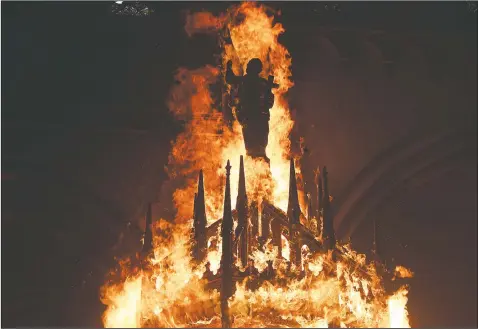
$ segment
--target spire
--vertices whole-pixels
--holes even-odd
[[[206,236],[206,229],[207,221],[205,207],[204,185],[203,172],[201,169],[199,173],[198,184],[198,190],[195,195],[194,206],[194,216],[193,214],[194,222],[193,224],[194,236],[193,257],[195,258],[197,262],[201,262],[205,256],[206,252],[207,245]]]
[[[198,190],[197,194],[198,202],[198,210],[200,213],[204,213],[205,216],[205,204],[204,187],[204,183],[203,172],[201,169],[199,173],[198,184]]]
[[[300,208],[298,198],[297,186],[295,170],[294,161],[292,158],[290,161],[290,176],[289,191],[288,208],[287,213],[289,220],[292,224],[297,224],[301,222],[299,220],[301,211]]]
[[[148,202],[146,214],[146,219],[144,237],[144,241],[142,251],[143,257],[147,257],[153,250],[152,237],[152,204]]]
[[[230,328],[231,326],[229,314],[228,299],[232,294],[232,267],[233,263],[232,254],[232,237],[233,223],[231,207],[230,182],[230,171],[231,167],[228,159],[226,170],[226,183],[224,203],[224,210],[222,224],[222,229],[221,233],[222,237],[222,244],[221,267],[222,272],[221,277],[221,303],[222,325],[223,328]]]
[[[333,224],[333,220],[330,207],[330,196],[328,186],[328,173],[326,168],[324,165],[322,174],[323,174],[324,195],[322,205],[323,203],[323,235],[324,239],[327,244],[327,248],[333,248],[336,243],[335,234]]]
[[[246,188],[245,177],[244,166],[243,157],[241,154],[240,159],[239,179],[238,188],[238,192],[236,206],[239,211],[240,206],[241,207],[247,207],[247,199]],[[241,225],[241,218],[239,218],[239,225]]]
[[[226,180],[225,195],[224,202],[223,223],[223,228],[227,223],[227,225],[231,224],[231,229],[232,227],[232,214],[231,205],[230,184],[230,173],[231,165],[230,167],[230,162],[228,159],[226,169]]]
[[[300,234],[298,230],[300,225],[300,218],[301,210],[299,205],[297,187],[294,161],[292,158],[290,161],[290,175],[289,194],[288,209],[287,213],[289,220],[289,231],[292,237],[291,242],[291,263],[295,264],[296,268],[300,269],[302,261],[301,260],[301,251]]]
[[[249,231],[248,208],[248,201],[247,197],[244,167],[243,157],[241,154],[240,159],[239,179],[238,192],[236,206],[238,218],[238,225],[236,231],[239,234],[236,234],[236,239],[239,238],[239,256],[241,260],[242,266],[247,266],[248,255],[249,255],[248,249]]]

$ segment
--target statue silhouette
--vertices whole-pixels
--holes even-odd
[[[268,110],[273,106],[274,96],[271,89],[279,86],[273,83],[274,76],[269,76],[269,80],[264,79],[259,76],[262,70],[262,63],[259,59],[255,58],[249,61],[247,65],[246,75],[242,76],[237,76],[232,72],[232,61],[227,62],[226,82],[232,86],[237,87],[239,101],[236,107],[236,116],[242,127],[243,134],[247,155],[253,157],[262,158],[268,162],[270,162],[266,155],[266,148],[268,143],[269,125],[270,114]]]

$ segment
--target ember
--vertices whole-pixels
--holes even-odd
[[[223,47],[223,67],[231,59],[235,73],[241,73],[250,59],[259,58],[264,64],[263,76],[273,75],[279,87],[273,90],[275,98],[271,112],[269,142],[266,152],[270,162],[246,157],[242,135],[237,122],[229,125],[214,104],[209,87],[225,74],[218,69],[208,66],[192,71],[180,69],[176,77],[179,83],[171,91],[170,108],[177,117],[188,120],[185,131],[178,136],[169,158],[169,177],[179,185],[173,196],[177,212],[174,224],[165,219],[152,222],[152,212],[148,211],[145,239],[140,265],[124,269],[122,281],[109,283],[103,287],[102,298],[107,307],[103,317],[104,327],[324,327],[409,327],[406,286],[393,293],[385,292],[384,283],[389,274],[379,262],[367,262],[365,256],[355,253],[350,246],[336,242],[330,208],[331,202],[326,168],[322,168],[318,181],[318,209],[314,211],[297,182],[300,177],[299,162],[291,156],[289,134],[293,126],[285,94],[292,85],[290,68],[291,58],[286,48],[278,43],[278,37],[285,29],[274,21],[273,11],[253,3],[245,3],[233,7],[219,18],[203,12],[190,16],[187,21],[188,34],[216,31]],[[411,272],[400,266],[401,277],[411,276]],[[307,217],[301,209],[307,209]]]

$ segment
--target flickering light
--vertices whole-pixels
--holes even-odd
[[[194,70],[180,69],[176,77],[179,83],[173,86],[168,106],[178,119],[190,118],[185,130],[174,142],[169,160],[169,168],[174,168],[170,180],[180,177],[172,197],[177,211],[175,221],[163,220],[155,221],[156,228],[154,257],[138,271],[131,267],[131,262],[123,262],[120,281],[108,281],[102,288],[102,302],[108,306],[102,318],[104,327],[219,327],[222,315],[222,275],[228,276],[228,285],[245,273],[248,279],[236,281],[234,293],[227,301],[229,312],[234,318],[234,327],[326,327],[339,325],[343,327],[409,327],[406,285],[391,296],[385,291],[382,278],[373,263],[367,264],[365,256],[357,253],[348,245],[338,243],[334,251],[314,251],[307,247],[301,248],[302,273],[295,272],[295,265],[288,262],[292,255],[297,255],[297,240],[289,240],[296,226],[287,229],[279,239],[256,240],[249,253],[250,266],[248,274],[239,268],[233,281],[232,274],[220,269],[223,238],[219,221],[224,214],[224,201],[225,163],[231,160],[232,170],[229,182],[232,196],[231,207],[235,208],[238,183],[240,155],[246,154],[242,133],[237,123],[231,129],[215,108],[210,88],[222,75],[218,67],[207,66]],[[244,156],[245,182],[248,199],[257,202],[257,228],[254,234],[262,231],[262,224],[271,226],[264,209],[284,218],[288,207],[290,164],[290,145],[289,134],[293,126],[285,93],[294,84],[290,80],[291,55],[277,39],[284,30],[265,6],[248,1],[230,8],[227,14],[216,17],[209,13],[201,13],[189,17],[187,27],[189,32],[206,31],[204,27],[225,28],[229,30],[231,44],[224,44],[222,63],[233,60],[233,67],[237,71],[252,58],[260,58],[265,65],[265,75],[273,74],[278,83],[270,121],[269,143],[266,151],[271,164]],[[204,206],[209,227],[206,236],[207,252],[204,259],[198,263],[191,255],[191,231],[194,227],[192,215],[200,170],[204,170],[206,179]],[[257,281],[262,275],[273,276],[264,282]],[[297,177],[301,177],[300,166],[296,166]],[[224,263],[232,264],[230,260],[224,257]],[[313,232],[309,232],[310,240],[314,239]],[[278,257],[280,242],[282,257]],[[323,214],[323,221],[327,220],[327,214]],[[304,201],[301,209],[307,209]],[[248,283],[259,284],[256,288]],[[227,18],[242,17],[237,20]]]

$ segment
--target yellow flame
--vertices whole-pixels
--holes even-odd
[[[393,279],[394,280],[397,278],[409,278],[413,277],[414,273],[409,269],[406,268],[402,266],[396,266]]]
[[[238,188],[239,156],[245,154],[242,132],[237,121],[229,128],[219,109],[214,108],[210,88],[221,76],[221,70],[210,65],[196,70],[179,69],[176,75],[177,84],[172,88],[168,105],[173,114],[186,122],[185,128],[173,144],[168,163],[168,175],[175,188],[173,197],[177,213],[174,224],[164,220],[154,223],[154,255],[140,272],[126,263],[122,264],[121,279],[104,284],[101,300],[108,306],[102,318],[105,327],[220,327],[219,292],[203,276],[207,261],[213,274],[219,273],[222,240],[216,234],[209,238],[207,256],[202,264],[194,264],[190,254],[191,219],[199,169],[204,171],[206,210],[209,225],[222,217],[226,160],[231,160],[231,194],[234,208]],[[272,260],[275,273],[275,280],[263,282],[257,289],[251,289],[247,280],[237,283],[235,292],[229,301],[235,327],[311,327],[316,328],[339,327],[408,327],[407,290],[404,286],[390,297],[384,290],[383,281],[374,264],[368,264],[364,256],[356,253],[347,245],[337,247],[343,256],[335,260],[332,253],[313,253],[307,248],[302,248],[303,255],[302,274],[289,272],[290,245],[282,236],[282,258],[278,257],[278,251],[269,240],[262,249],[252,248],[250,257],[259,272],[263,272]],[[233,44],[223,44],[223,64],[232,59],[235,74],[242,72],[250,59],[259,57],[264,65],[263,76],[274,75],[278,88],[273,90],[275,97],[271,111],[269,142],[266,152],[271,161],[270,167],[263,161],[245,157],[246,185],[249,201],[267,199],[285,212],[287,206],[289,175],[290,141],[289,136],[293,123],[285,95],[292,85],[290,68],[291,57],[286,48],[278,42],[279,35],[285,31],[281,24],[275,23],[272,11],[254,3],[241,3],[218,17],[206,12],[189,15],[186,25],[186,33],[227,31]],[[299,162],[295,161],[298,183],[301,177]],[[299,191],[302,208],[305,204],[303,191]]]
[[[408,292],[405,287],[401,287],[393,296],[391,296],[388,300],[389,320],[390,318],[389,328],[410,328],[408,317],[408,312],[406,306],[408,300],[407,296]]]
[[[106,328],[137,328],[140,326],[138,314],[139,314],[141,295],[141,276],[131,278],[127,278],[125,282],[121,284],[109,286],[102,300],[105,304],[109,306],[103,317],[103,323]]]

